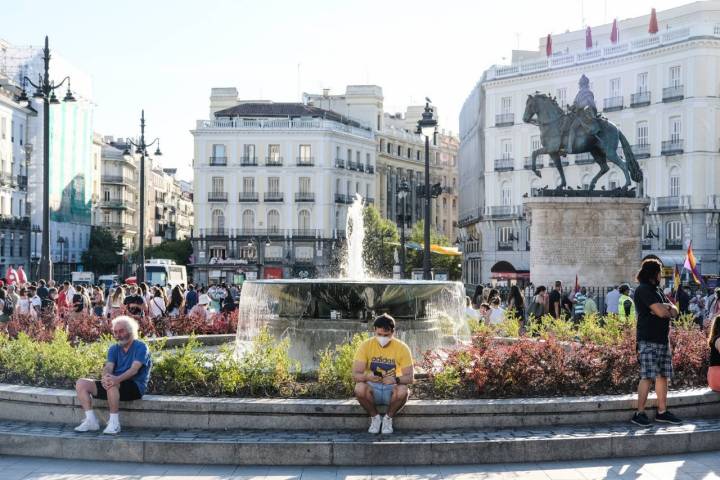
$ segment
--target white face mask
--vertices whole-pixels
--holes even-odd
[[[390,342],[391,338],[392,337],[386,336],[376,336],[376,338],[378,342],[383,348]]]

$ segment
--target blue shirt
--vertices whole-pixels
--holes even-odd
[[[152,359],[148,348],[146,344],[139,340],[134,340],[126,353],[119,344],[115,343],[109,348],[106,361],[114,363],[113,375],[117,376],[122,374],[130,369],[134,361],[140,362],[142,366],[131,380],[136,384],[141,395],[144,395],[149,378],[150,371],[152,367]]]

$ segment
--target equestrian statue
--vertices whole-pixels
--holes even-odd
[[[589,87],[589,79],[583,73],[579,82],[579,91],[572,106],[569,106],[567,113],[551,96],[537,92],[528,96],[523,117],[523,122],[538,125],[540,132],[541,148],[532,152],[532,171],[540,178],[541,174],[536,167],[537,155],[547,154],[551,157],[561,177],[561,183],[556,187],[560,190],[567,186],[561,159],[568,154],[590,153],[601,169],[590,182],[589,190],[593,191],[599,178],[609,171],[608,161],[617,165],[624,172],[625,184],[621,190],[628,190],[631,181],[642,182],[643,174],[627,139],[615,125],[597,113],[594,96]],[[617,152],[619,143],[622,147],[624,162]]]

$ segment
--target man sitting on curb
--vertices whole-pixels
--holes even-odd
[[[126,316],[118,316],[112,322],[112,333],[117,342],[109,348],[101,380],[85,379],[79,379],[76,383],[76,390],[78,399],[85,413],[85,420],[74,430],[78,432],[97,431],[99,428],[99,422],[92,408],[92,398],[107,400],[110,415],[108,423],[103,433],[108,434],[116,434],[120,432],[119,411],[119,402],[137,400],[142,397],[146,389],[152,364],[151,356],[147,345],[138,339],[138,324],[133,318]]]
[[[409,393],[407,385],[413,383],[414,379],[413,361],[409,347],[403,342],[394,337],[395,321],[389,314],[383,314],[375,319],[374,324],[375,336],[363,342],[355,355],[353,367],[353,378],[355,382],[355,395],[361,405],[372,418],[368,433],[378,434],[382,428],[382,434],[393,434],[392,418],[402,409],[408,399]],[[378,411],[376,405],[388,405],[386,415],[382,418]]]

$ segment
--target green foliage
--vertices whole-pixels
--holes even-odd
[[[179,265],[188,265],[192,252],[192,246],[189,239],[184,240],[164,241],[158,245],[145,248],[145,259],[157,258],[174,260]],[[130,257],[134,259],[137,258],[137,251]]]
[[[172,391],[182,394],[195,393],[195,391],[207,388],[209,373],[208,368],[211,358],[209,354],[204,351],[200,350],[201,345],[193,335],[183,346],[163,352],[154,363],[152,374],[153,379],[157,378],[163,383],[163,387]]]
[[[394,252],[399,243],[399,236],[395,223],[381,217],[379,212],[373,205],[364,207],[363,218],[365,229],[365,236],[363,246],[363,255],[365,262],[370,274],[382,277],[391,277],[394,263]]]
[[[352,376],[352,370],[355,354],[361,343],[369,338],[369,333],[360,333],[353,335],[350,342],[335,346],[334,349],[328,348],[320,353],[320,362],[318,372],[318,381],[320,389],[326,393],[339,393],[345,395],[352,395],[354,390],[354,382]]]
[[[449,280],[459,280],[462,274],[461,265],[461,257],[431,253],[431,267],[435,270],[444,270],[448,272]],[[423,251],[411,250],[407,250],[406,275],[409,279],[412,269],[417,268],[422,268],[423,260]],[[424,246],[424,221],[420,220],[413,226],[408,240]],[[431,227],[430,238],[431,244],[450,247],[452,243],[435,229]]]
[[[448,364],[447,366],[433,375],[432,380],[433,391],[441,398],[451,398],[456,396],[463,384],[460,372],[458,368]]]
[[[264,327],[253,340],[251,347],[238,361],[238,368],[241,373],[245,388],[252,394],[272,391],[281,392],[286,391],[289,385],[295,382],[297,373],[300,368],[299,363],[289,357],[289,338],[278,341]]]
[[[92,271],[99,275],[116,273],[117,266],[121,263],[122,257],[116,253],[121,252],[123,248],[122,242],[119,238],[113,237],[112,233],[108,229],[101,227],[93,227],[91,230],[88,249],[81,255],[81,260],[86,271]]]

